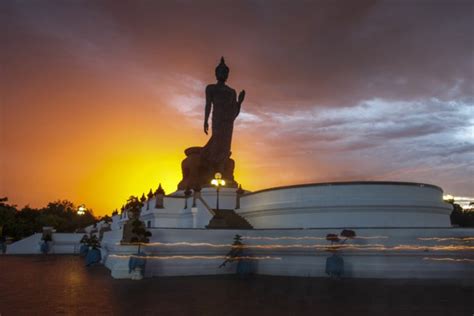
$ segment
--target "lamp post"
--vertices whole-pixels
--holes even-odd
[[[219,190],[220,186],[224,186],[225,184],[225,180],[222,179],[222,177],[221,173],[216,173],[214,177],[215,177],[211,182],[212,185],[216,186],[217,197],[216,198],[216,210],[219,211]]]

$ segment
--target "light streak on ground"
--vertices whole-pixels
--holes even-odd
[[[131,255],[111,255],[108,257],[119,258],[128,258],[132,257],[144,259],[167,260],[214,260],[218,259],[237,260],[282,260],[282,257],[262,256],[242,256],[238,257],[220,256],[204,256],[192,255],[186,256],[182,255],[164,256],[157,256],[149,255],[145,256]]]
[[[435,251],[474,251],[474,246],[449,245],[437,246],[412,245],[399,245],[392,247],[391,247],[387,249],[400,250],[416,250]]]
[[[326,237],[302,236],[304,237],[283,236],[279,237],[251,236],[243,236],[242,239],[257,240],[326,240]],[[357,236],[353,238],[351,239],[385,239],[390,238],[387,236]]]
[[[448,237],[444,238],[438,237],[429,237],[425,238],[416,238],[419,240],[425,241],[429,241],[433,240],[434,241],[474,241],[474,237]]]
[[[230,244],[223,244],[201,243],[183,242],[167,243],[156,242],[152,243],[141,243],[141,246],[148,247],[155,247],[159,246],[164,247],[179,247],[183,246],[196,247],[202,247],[225,248],[243,248],[266,249],[293,248],[304,248],[315,249],[322,248],[320,249],[333,248],[350,248],[355,247],[355,245],[345,244],[336,244],[332,245],[328,244],[281,244],[259,245],[245,245],[237,246]],[[357,245],[361,248],[372,247],[384,247],[384,244],[368,244],[366,245]],[[122,243],[121,245],[137,246],[139,244],[129,243]],[[120,245],[118,242],[116,245]]]
[[[322,250],[331,249],[342,249],[359,248],[363,249],[380,247],[384,247],[384,245],[380,244],[359,245],[341,244],[335,244],[333,245],[327,244],[272,244],[270,245],[244,245],[243,248],[256,249],[285,249],[289,248],[289,249],[293,248],[310,249],[324,249]]]
[[[201,247],[209,247],[220,248],[224,247],[229,248],[227,247],[232,247],[232,244],[220,244],[206,243],[184,242],[165,243],[159,242],[153,242],[149,243],[141,243],[141,246],[151,247],[153,246],[174,247],[180,246]],[[116,245],[129,245],[134,246],[139,244],[136,243],[116,243]]]
[[[328,251],[336,250],[363,251],[474,251],[474,246],[468,245],[419,245],[405,244],[393,246],[386,246],[382,244],[368,244],[364,245],[350,244],[286,244],[252,245],[248,245],[236,246],[229,244],[196,243],[188,242],[162,243],[158,242],[152,243],[143,243],[140,245],[147,247],[165,247],[169,248],[186,246],[193,247],[233,248],[254,249],[296,249],[306,249]],[[138,245],[129,243],[127,245]]]
[[[267,237],[249,236],[243,236],[242,239],[255,240],[326,240],[326,238],[324,237],[314,237],[310,236],[300,237],[283,236],[281,237]]]
[[[358,245],[348,244],[320,245],[304,245],[300,244],[286,245],[273,245],[247,245],[242,248],[257,249],[278,249],[299,248],[304,249],[327,250],[365,250],[388,251],[474,251],[474,246],[449,245],[439,246],[411,245],[407,245],[387,246],[379,244]]]
[[[462,258],[438,258],[424,257],[423,260],[438,261],[455,262],[461,262],[474,263],[474,259]]]

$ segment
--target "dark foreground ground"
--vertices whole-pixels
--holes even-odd
[[[112,279],[108,270],[102,266],[86,268],[81,258],[73,256],[0,256],[0,315],[131,315],[241,315],[383,315],[473,315],[474,309],[473,285],[463,281],[407,280],[376,280],[348,279],[336,281],[323,278],[304,278],[259,276],[248,280],[240,280],[230,276],[179,277],[156,278],[139,281]]]

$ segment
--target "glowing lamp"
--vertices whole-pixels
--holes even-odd
[[[87,209],[84,205],[81,205],[78,207],[77,214],[82,216],[83,215],[84,215]]]
[[[225,180],[222,179],[222,177],[221,173],[216,173],[213,180],[212,179],[211,184],[217,187],[218,188],[220,186],[225,186]]]

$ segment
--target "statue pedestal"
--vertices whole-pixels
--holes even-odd
[[[181,163],[183,178],[178,185],[178,190],[195,189],[199,189],[211,186],[211,180],[213,179],[216,172],[220,172],[223,178],[226,182],[226,187],[232,188],[236,188],[238,185],[234,178],[233,172],[234,172],[235,163],[233,159],[228,159],[224,166],[224,170],[218,170],[201,159],[201,153],[202,147],[190,147],[185,150],[186,157]]]

